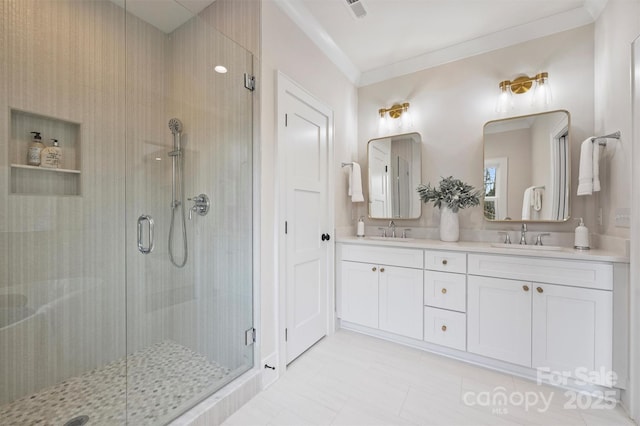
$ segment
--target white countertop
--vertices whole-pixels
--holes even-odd
[[[595,249],[587,250],[578,250],[564,246],[561,250],[544,250],[533,248],[493,247],[491,242],[470,242],[466,241],[450,242],[444,242],[439,240],[414,238],[405,240],[398,238],[375,239],[368,237],[360,238],[352,236],[346,236],[336,238],[336,243],[369,245],[424,249],[434,249],[489,254],[513,255],[574,260],[582,260],[629,263],[630,259],[625,254],[612,251]]]

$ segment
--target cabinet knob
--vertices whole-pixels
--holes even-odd
[[[526,291],[524,292],[529,291],[529,286],[525,285],[523,285],[523,290]]]
[[[380,272],[385,272],[385,269],[384,268],[380,268]]]
[[[447,327],[446,325],[442,325],[441,329],[442,329],[443,332],[446,332],[447,328]]]
[[[538,293],[543,293],[544,290],[540,287],[537,287],[536,289]]]
[[[443,259],[442,262],[443,265],[447,265],[448,261],[445,259]]]
[[[441,290],[442,294],[446,294],[447,293],[447,289],[446,288],[442,288]]]
[[[372,267],[372,271],[375,272],[377,271],[377,268],[376,267]]]

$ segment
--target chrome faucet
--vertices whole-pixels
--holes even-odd
[[[521,229],[521,236],[519,244],[521,245],[525,245],[527,244],[526,239],[527,225],[524,223],[523,222]]]
[[[389,224],[389,227],[391,231],[391,236],[392,238],[396,238],[396,226],[393,220],[391,220]]]

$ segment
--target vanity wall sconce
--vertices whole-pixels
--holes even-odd
[[[378,110],[379,117],[379,132],[383,133],[390,130],[395,126],[399,128],[410,129],[413,124],[411,116],[408,110],[411,105],[407,102],[400,104],[395,104],[388,108],[382,108]],[[398,120],[398,122],[394,124],[393,120]]]
[[[533,93],[531,103],[533,105],[540,104],[545,106],[549,105],[551,98],[551,89],[549,83],[549,76],[547,72],[540,72],[533,77],[523,76],[519,77],[514,80],[505,80],[499,83],[499,94],[496,106],[496,112],[506,112],[512,107],[513,103],[512,94],[524,94],[533,88]]]

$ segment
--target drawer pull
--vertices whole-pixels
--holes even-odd
[[[385,269],[384,268],[380,268],[380,272],[385,272]]]
[[[525,292],[529,291],[529,286],[525,285],[523,285],[523,289]]]
[[[543,289],[541,287],[537,287],[536,289],[538,293],[543,293]]]
[[[443,259],[442,262],[443,265],[447,265],[448,261],[445,259]]]
[[[372,271],[375,272],[377,271],[377,268],[376,267],[372,267]]]
[[[447,328],[447,327],[446,325],[442,325],[441,329],[442,329],[443,332],[446,332]]]
[[[446,288],[442,288],[441,290],[442,294],[446,294],[447,293],[447,289]]]

